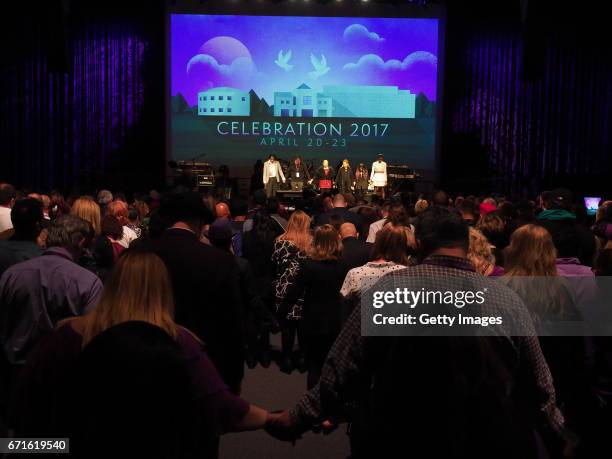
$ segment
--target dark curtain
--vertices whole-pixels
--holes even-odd
[[[118,18],[104,10],[88,8],[86,2],[50,1],[41,11],[32,12],[24,9],[5,19],[12,33],[6,35],[5,48],[13,47],[10,57],[1,68],[0,143],[4,158],[0,178],[20,186],[42,191],[58,188],[67,191],[93,192],[101,186],[133,191],[142,187],[150,187],[162,183],[164,170],[163,23],[162,2],[140,2],[143,8],[126,7]]]
[[[491,190],[528,195],[555,186],[565,186],[582,192],[609,190],[611,168],[610,155],[612,150],[610,140],[612,89],[610,54],[600,36],[605,29],[593,17],[596,13],[592,10],[588,26],[577,13],[574,21],[564,17],[545,17],[537,11],[520,10],[517,1],[514,10],[503,11],[503,17],[467,17],[464,13],[450,9],[447,47],[445,123],[441,163],[443,183],[459,191],[480,192]],[[551,14],[552,9],[540,12]]]

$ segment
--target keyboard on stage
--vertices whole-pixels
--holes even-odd
[[[414,180],[420,178],[420,175],[406,165],[389,165],[387,168],[387,175],[388,179],[399,180]]]

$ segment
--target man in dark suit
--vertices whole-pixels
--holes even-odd
[[[292,163],[289,167],[288,174],[290,178],[292,185],[293,186],[297,184],[297,187],[301,189],[305,183],[311,183],[312,181],[307,167],[302,161],[301,156],[295,156]]]
[[[212,221],[212,214],[206,207],[198,193],[183,193],[172,197],[160,207],[160,214],[171,226],[158,238],[143,242],[142,246],[155,253],[163,259],[170,274],[173,286],[175,302],[175,321],[195,333],[205,344],[208,353],[226,383],[233,392],[238,393],[244,370],[242,323],[240,311],[240,290],[238,284],[239,274],[237,265],[232,254],[199,242],[203,226]]]
[[[354,224],[356,228],[361,226],[361,219],[358,213],[350,212],[347,208],[346,198],[341,194],[336,194],[333,199],[333,208],[327,212],[320,214],[316,219],[315,226],[320,226],[326,224],[330,224],[332,220],[339,219],[343,222],[349,222]]]
[[[359,239],[359,235],[354,224],[347,222],[340,225],[340,235],[342,239],[343,248],[340,260],[340,266],[344,277],[349,270],[366,264],[371,258],[373,244],[367,243]]]

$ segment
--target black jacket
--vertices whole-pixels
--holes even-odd
[[[345,207],[336,207],[326,212],[321,214],[316,218],[315,222],[315,226],[319,226],[330,223],[331,215],[336,215],[340,217],[343,222],[349,222],[354,224],[357,230],[359,229],[361,224],[361,219],[360,215],[355,212],[351,212]]]
[[[349,166],[346,170],[344,167],[340,167],[337,172],[336,181],[338,188],[342,191],[349,192],[354,180],[353,177],[353,171]]]
[[[311,177],[305,164],[301,162],[299,167],[296,167],[295,163],[292,162],[288,170],[288,176],[293,180],[309,181]],[[296,172],[299,172],[299,177],[296,176]]]
[[[239,270],[233,255],[200,242],[192,232],[180,229],[168,229],[158,238],[143,242],[142,247],[156,253],[165,263],[171,277],[175,302],[175,318],[177,323],[186,327],[202,339],[206,345],[209,354],[219,372],[232,391],[237,392],[243,375],[243,347],[241,305],[239,282]]]
[[[279,307],[278,316],[281,320],[286,317],[289,308],[293,306],[303,293],[302,329],[305,333],[321,335],[334,335],[339,332],[341,316],[340,294],[339,293],[343,280],[341,273],[339,262],[334,260],[317,261],[308,259],[303,261],[300,271]]]
[[[340,259],[340,267],[344,276],[344,277],[349,270],[363,265],[370,261],[372,252],[373,244],[365,242],[354,237],[349,237],[342,240],[343,248],[342,255]]]
[[[538,223],[547,229],[550,233],[558,253],[558,257],[577,257],[583,265],[589,266],[593,265],[596,249],[596,244],[594,236],[590,230],[571,218],[554,220],[538,218]]]

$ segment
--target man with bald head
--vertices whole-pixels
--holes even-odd
[[[320,226],[324,224],[329,224],[330,220],[339,218],[344,222],[351,222],[357,229],[361,224],[361,219],[360,215],[354,212],[350,212],[347,208],[346,198],[341,194],[336,194],[333,199],[333,208],[327,212],[319,215],[315,222],[315,226]]]
[[[340,227],[340,235],[342,239],[343,249],[339,264],[344,276],[351,269],[364,265],[370,260],[372,249],[372,244],[367,243],[359,239],[359,234],[354,224],[349,222],[345,222]]]
[[[232,226],[232,250],[235,256],[242,257],[242,232],[233,227]],[[224,219],[230,221],[231,219],[231,212],[228,204],[224,202],[219,202],[215,205],[214,212],[217,220]]]
[[[231,216],[230,210],[228,205],[224,202],[220,202],[215,205],[215,214],[217,218],[225,218],[229,219]]]

